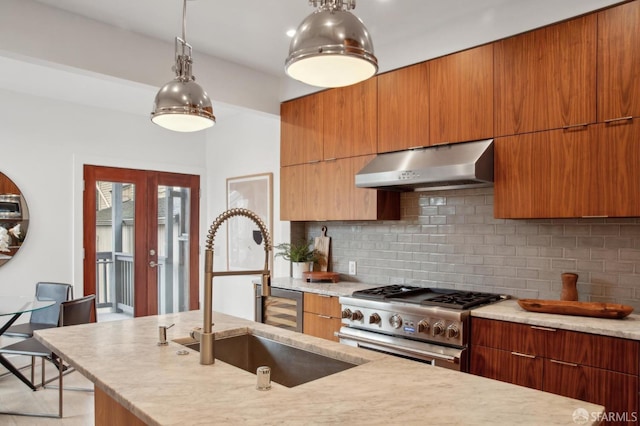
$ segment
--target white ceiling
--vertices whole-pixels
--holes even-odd
[[[385,71],[424,60],[436,55],[473,46],[473,41],[458,36],[460,32],[474,33],[478,44],[536,27],[618,2],[619,0],[372,0],[360,0],[353,12],[362,19],[372,35],[381,70]],[[187,41],[194,47],[194,61],[200,52],[277,76],[284,76],[283,64],[288,52],[289,39],[285,34],[287,30],[296,28],[303,18],[314,10],[307,0],[199,0],[187,2]],[[167,41],[181,34],[182,18],[182,0],[37,0],[38,2],[133,32]]]
[[[615,0],[359,0],[353,13],[361,18],[371,33],[381,72],[397,68],[502,38],[620,2]],[[198,55],[206,55],[238,64],[281,79],[281,100],[318,90],[293,81],[285,76],[283,68],[290,40],[286,35],[287,30],[294,29],[314,8],[305,0],[198,0],[187,2],[187,40],[194,48],[194,68],[198,71]],[[157,88],[111,76],[108,71],[103,74],[32,58],[23,62],[19,55],[3,55],[0,49],[0,88],[148,116]],[[182,34],[182,0],[33,0],[44,8],[57,8],[78,17],[87,19],[172,44],[175,37]],[[230,115],[251,110],[242,110],[243,105],[222,104],[216,100],[216,116],[221,124]],[[21,16],[27,37],[37,19]],[[84,25],[85,32],[79,35],[91,40],[90,26]],[[10,15],[17,4],[16,0],[4,11]]]

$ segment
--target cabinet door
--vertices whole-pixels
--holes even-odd
[[[585,123],[594,123],[596,118],[596,15],[592,14],[496,42],[495,47],[495,132],[497,136],[560,128]]]
[[[304,219],[306,208],[306,197],[302,196],[305,194],[305,170],[306,164],[283,167],[280,168],[280,220],[287,221],[299,221]]]
[[[619,121],[607,124],[600,124],[594,127],[594,135],[591,141],[592,171],[588,185],[598,190],[592,190],[591,212],[597,209],[597,213],[589,213],[615,217],[640,216],[640,119],[634,118],[633,120]]]
[[[367,156],[353,157],[349,159],[351,171],[348,181],[344,181],[344,186],[350,188],[348,201],[351,209],[350,219],[355,220],[400,220],[400,194],[396,192],[363,188],[357,188],[355,185],[355,174],[361,170],[366,164],[374,158],[374,155]]]
[[[428,65],[427,61],[419,64],[396,70],[378,76],[378,152],[388,152],[429,145]]]
[[[323,97],[324,113],[323,121],[324,125],[323,144],[324,160],[371,154],[375,154],[377,149],[377,85],[376,78],[371,78],[361,83],[350,86],[328,90],[317,95]]]
[[[324,209],[324,215],[322,220],[346,220],[353,219],[354,212],[353,209],[354,203],[353,194],[355,190],[354,173],[351,165],[353,161],[349,158],[325,161],[325,180],[323,183],[323,189],[326,193]]]
[[[470,373],[492,379],[537,389],[542,389],[543,369],[543,359],[532,355],[473,345],[471,350],[470,359]]]
[[[429,61],[429,118],[430,140],[431,145],[446,143],[485,139],[493,136],[493,90],[493,43]]]
[[[323,156],[323,107],[320,96],[310,95],[305,97],[282,103],[281,108],[281,166],[286,166],[322,160]]]
[[[579,217],[587,215],[598,215],[598,211],[590,212],[588,208],[593,191],[589,179],[584,177],[593,174],[590,155],[590,132],[588,128],[576,128],[567,130],[558,130],[526,134],[495,139],[495,150],[494,216],[501,218],[538,218]]]
[[[598,100],[598,121],[602,122],[608,120],[629,116],[640,116],[640,74],[638,70],[640,66],[640,2],[635,1],[605,10],[598,14],[598,53],[597,62],[598,84],[597,88]]]
[[[627,425],[636,423],[631,416],[637,415],[638,409],[637,395],[638,389],[638,377],[597,368],[562,362],[551,359],[546,359],[544,365],[544,381],[542,390],[556,394],[582,400],[593,403],[604,405],[606,413],[613,413],[613,416],[623,416],[623,421],[606,421],[605,425]],[[624,421],[624,416],[630,421]]]

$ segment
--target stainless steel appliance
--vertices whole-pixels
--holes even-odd
[[[12,194],[0,194],[0,219],[12,219],[19,220],[23,218],[23,204],[20,195]]]
[[[509,298],[499,294],[397,285],[390,285],[353,292],[352,296],[344,296],[339,299],[342,306],[343,325],[338,334],[341,343],[387,353],[460,371],[468,371],[468,359],[469,315],[472,308]]]

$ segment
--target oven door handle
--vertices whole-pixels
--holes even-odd
[[[360,336],[355,336],[339,332],[335,333],[337,337],[347,340],[351,340],[360,343],[369,344],[412,355],[417,356],[428,357],[445,361],[454,364],[459,364],[459,358],[452,356],[413,348],[401,347],[383,342],[374,339],[370,339]]]

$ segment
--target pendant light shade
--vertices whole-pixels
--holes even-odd
[[[285,63],[285,71],[290,77],[310,85],[321,87],[340,87],[354,84],[372,77],[378,70],[377,59],[374,54],[373,44],[369,33],[362,21],[347,10],[355,8],[355,0],[348,1],[340,0],[311,0],[314,6],[319,6],[316,11],[303,20],[290,43],[289,55]]]
[[[184,0],[183,13],[183,38],[176,37],[175,46],[175,53],[176,63],[174,67],[176,74],[175,79],[164,85],[156,95],[151,118],[152,122],[170,130],[182,132],[190,132],[202,130],[213,126],[215,122],[211,100],[204,89],[195,82],[195,78],[192,74],[191,46],[185,42],[186,32],[186,0]]]

